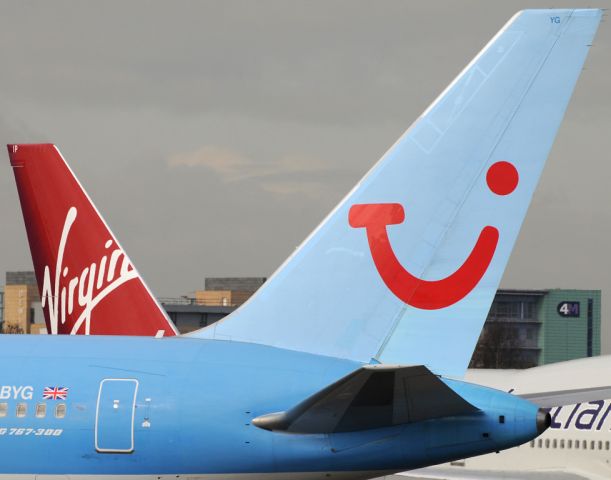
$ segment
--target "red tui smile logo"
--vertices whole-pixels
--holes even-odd
[[[459,301],[471,292],[486,272],[494,255],[499,237],[499,232],[495,227],[487,226],[483,228],[473,249],[462,265],[452,274],[442,279],[431,281],[421,279],[413,275],[403,267],[395,255],[389,240],[386,226],[404,223],[405,217],[403,206],[397,203],[357,204],[352,206],[349,212],[349,225],[354,228],[365,228],[373,261],[384,283],[403,302],[417,308],[431,310],[445,308]],[[508,195],[514,191],[519,181],[519,176],[515,166],[504,160],[492,165],[487,172],[486,181],[490,190],[497,195]]]

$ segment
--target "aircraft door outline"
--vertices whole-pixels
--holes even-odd
[[[137,379],[115,378],[105,378],[100,383],[96,407],[95,432],[95,450],[100,453],[132,453],[134,449],[134,430],[136,401],[139,384]]]

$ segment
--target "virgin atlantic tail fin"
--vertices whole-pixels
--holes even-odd
[[[462,375],[465,371],[508,260],[542,170],[603,13],[597,9],[524,10],[515,15],[433,103],[255,295],[239,309],[216,324],[192,334],[198,337],[251,342],[366,362],[425,365],[437,374]]]
[[[7,146],[18,190],[48,332],[54,334],[89,334],[159,336],[177,334],[176,329],[147,287],[113,234],[55,146],[51,144],[16,144]]]

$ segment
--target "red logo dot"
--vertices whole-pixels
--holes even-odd
[[[493,164],[488,170],[486,176],[486,181],[491,191],[498,195],[507,195],[513,192],[517,186],[519,181],[519,175],[517,170],[514,165],[506,161],[500,161]]]

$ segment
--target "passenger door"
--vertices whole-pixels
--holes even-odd
[[[137,379],[103,379],[100,384],[96,412],[95,435],[95,447],[98,452],[105,453],[130,453],[134,451],[134,426],[135,406],[138,384]]]

